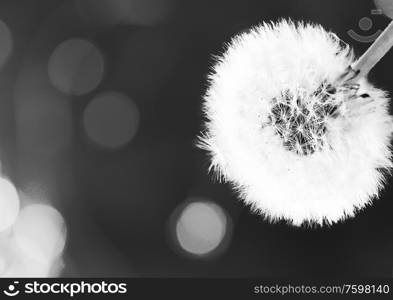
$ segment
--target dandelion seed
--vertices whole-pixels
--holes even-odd
[[[204,109],[206,117],[206,132],[200,139],[199,146],[211,154],[211,169],[225,181],[231,183],[244,202],[271,221],[285,219],[296,226],[305,223],[330,224],[355,215],[356,211],[371,203],[383,186],[384,174],[392,168],[391,154],[389,146],[393,130],[393,119],[388,112],[388,99],[385,92],[371,85],[364,77],[379,59],[358,61],[359,69],[348,67],[354,65],[354,56],[350,47],[342,43],[335,34],[326,31],[320,26],[282,21],[276,24],[263,24],[234,38],[225,53],[218,61],[210,77],[210,86],[205,96]]]

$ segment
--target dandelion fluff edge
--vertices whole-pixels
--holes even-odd
[[[297,226],[304,222],[319,223],[333,223],[354,215],[356,211],[371,203],[382,188],[386,173],[392,168],[390,145],[393,128],[393,120],[388,111],[388,98],[385,92],[373,86],[364,78],[353,84],[335,86],[335,79],[354,62],[354,56],[350,47],[342,43],[337,36],[316,25],[281,21],[274,24],[263,24],[233,38],[223,55],[219,57],[209,78],[209,86],[204,99],[205,129],[199,140],[199,146],[208,151],[211,158],[211,169],[223,180],[231,183],[242,199],[256,211],[273,221],[283,218]]]

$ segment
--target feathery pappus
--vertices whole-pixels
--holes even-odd
[[[363,77],[355,82],[336,80],[348,72],[348,67],[354,64],[355,58],[351,47],[342,42],[335,34],[327,31],[318,25],[299,23],[283,20],[276,23],[264,23],[233,38],[223,55],[219,57],[209,77],[209,87],[204,98],[203,109],[206,117],[205,128],[198,140],[198,145],[209,152],[211,160],[211,168],[219,178],[231,184],[240,197],[256,211],[271,221],[283,219],[294,225],[305,223],[330,224],[354,215],[358,210],[370,204],[383,187],[384,181],[392,166],[390,145],[393,129],[393,119],[388,112],[389,100],[386,92],[375,87]]]

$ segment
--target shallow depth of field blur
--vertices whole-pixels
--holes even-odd
[[[393,194],[391,178],[375,205],[363,211],[355,218],[329,228],[306,229],[267,223],[239,201],[228,185],[217,182],[208,173],[208,156],[194,146],[196,136],[202,128],[201,105],[207,82],[206,78],[216,55],[222,53],[231,36],[261,22],[287,17],[319,23],[353,46],[359,56],[371,43],[352,38],[351,31],[366,37],[387,26],[389,18],[371,11],[376,8],[373,0],[265,0],[0,0],[0,277],[85,277],[89,276],[114,277],[289,277],[334,276],[393,277]],[[393,90],[392,50],[372,72],[371,80],[392,94]]]

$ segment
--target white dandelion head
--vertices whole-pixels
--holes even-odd
[[[385,176],[392,166],[390,144],[393,127],[393,120],[388,111],[388,99],[385,92],[372,86],[365,78],[361,79],[355,84],[336,84],[336,80],[354,61],[354,56],[350,47],[344,44],[335,34],[326,31],[320,26],[282,21],[276,24],[263,24],[235,37],[229,45],[224,55],[219,58],[210,77],[210,85],[205,96],[204,109],[207,121],[199,140],[199,146],[208,151],[211,157],[211,169],[223,180],[231,183],[242,199],[255,210],[273,222],[283,218],[294,225],[306,223],[330,224],[354,215],[356,211],[371,203],[382,188]]]

